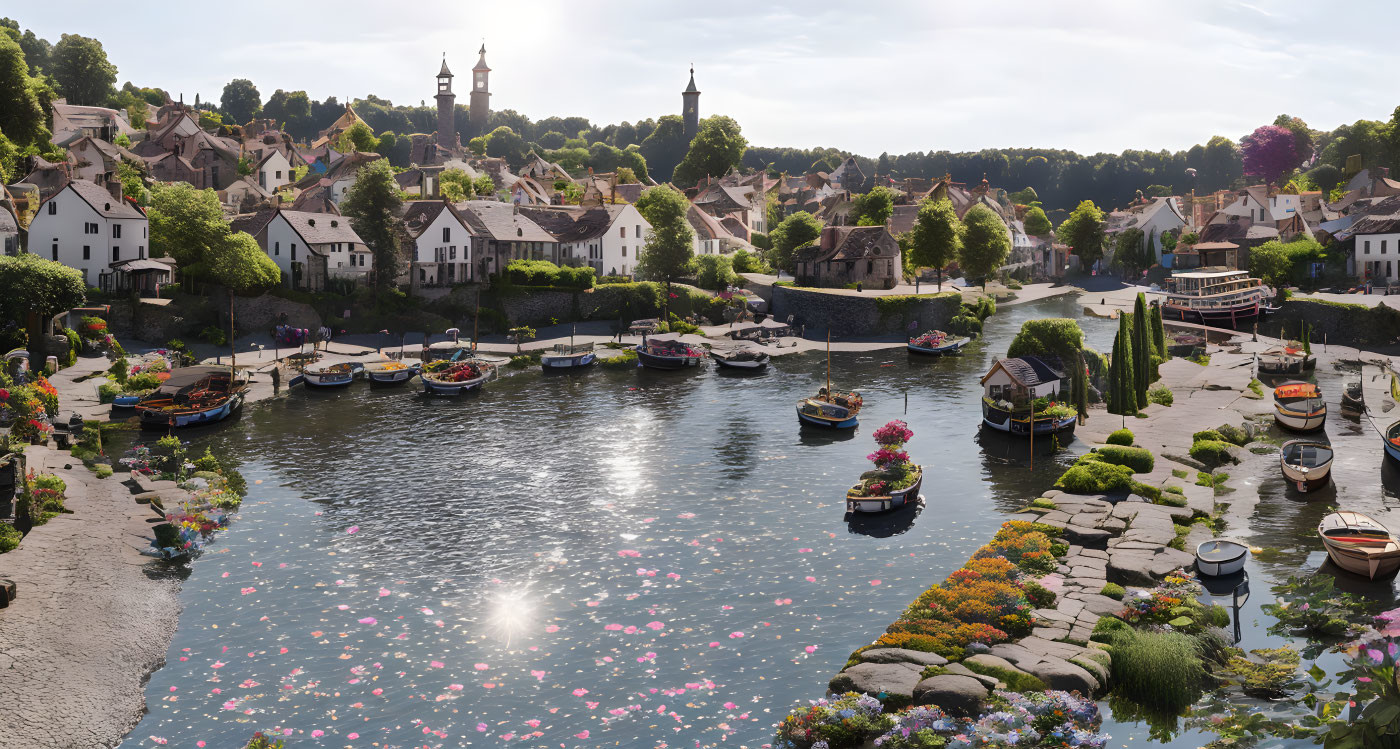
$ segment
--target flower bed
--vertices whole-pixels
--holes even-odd
[[[774,749],[811,749],[817,747],[828,749],[851,749],[889,730],[894,724],[894,717],[884,714],[882,705],[878,699],[867,695],[850,692],[831,699],[822,699],[812,702],[809,707],[794,710],[778,726]]]
[[[991,543],[979,549],[964,566],[918,597],[874,644],[857,650],[856,654],[875,647],[897,647],[937,653],[947,656],[960,656],[971,643],[996,644],[1031,633],[1034,606],[1028,598],[1027,579],[1017,562],[1023,562],[1032,569],[1042,569],[1046,560],[1053,566],[1053,554],[1057,549],[1049,534],[1057,532],[1053,527],[1021,521],[1008,521]],[[1017,556],[1015,563],[1005,554]]]

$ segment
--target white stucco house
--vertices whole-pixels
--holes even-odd
[[[592,266],[599,276],[618,275],[626,276],[635,274],[637,262],[652,228],[632,204],[605,204],[597,207],[585,208],[570,206],[521,206],[519,210],[541,226],[558,241],[560,264]]]
[[[413,289],[469,282],[475,279],[472,262],[472,234],[463,216],[452,204],[445,201],[410,201],[404,216],[404,229],[412,248],[408,281]]]
[[[358,281],[365,280],[374,269],[372,253],[351,227],[348,219],[339,215],[278,209],[257,236],[260,245],[282,270],[283,283],[294,288],[316,291],[324,290],[328,278],[346,278]]]
[[[255,168],[258,186],[270,192],[275,192],[282,186],[292,182],[292,167],[285,155],[279,150],[275,148],[268,148]]]
[[[1295,194],[1279,194],[1269,195],[1267,187],[1261,185],[1247,188],[1241,191],[1235,201],[1220,211],[1227,216],[1240,216],[1250,219],[1253,223],[1273,226],[1278,222],[1288,220],[1298,213],[1301,207],[1301,197]]]
[[[121,197],[119,183],[113,183],[113,191],[89,181],[75,180],[41,204],[29,227],[29,251],[79,270],[88,286],[99,286],[102,274],[108,272],[112,263],[148,257],[149,229],[146,216],[134,203]]]

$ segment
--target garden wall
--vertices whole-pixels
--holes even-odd
[[[575,319],[575,298],[578,292],[549,289],[533,288],[526,289],[517,287],[512,292],[498,295],[499,308],[511,324],[546,325],[556,322],[565,322]]]
[[[1320,344],[1325,339],[1327,343],[1342,345],[1375,347],[1395,344],[1400,337],[1400,310],[1382,305],[1373,307],[1316,300],[1294,299],[1284,302],[1282,311],[1270,315],[1258,324],[1259,334],[1275,337],[1298,339],[1301,321],[1306,320],[1311,328],[1313,343]]]
[[[828,331],[835,338],[890,336],[903,336],[912,330],[925,330],[944,327],[960,309],[962,298],[958,292],[946,292],[933,294],[885,296],[835,293],[823,290],[775,285],[773,289],[773,316],[782,321],[792,314],[795,325],[804,326],[807,337],[825,336]]]

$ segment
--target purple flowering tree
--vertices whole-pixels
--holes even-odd
[[[1241,141],[1244,171],[1246,175],[1262,178],[1265,182],[1276,183],[1282,175],[1292,170],[1297,163],[1294,133],[1287,128],[1275,125],[1267,125],[1260,127]]]

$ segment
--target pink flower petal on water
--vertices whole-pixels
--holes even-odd
[[[485,732],[488,728],[487,724],[483,722],[477,724],[476,729],[479,732]]]
[[[874,579],[874,580],[869,581],[871,586],[878,586],[882,584],[882,581],[878,579]]]
[[[659,621],[652,621],[645,625],[646,627],[655,631],[658,631],[664,628],[665,625]]]
[[[572,693],[574,696],[581,697],[590,692],[586,689],[581,687],[573,690]]]
[[[574,734],[575,737],[581,739],[588,739],[590,734],[588,730],[585,730],[578,733]]]
[[[483,671],[489,668],[488,664],[482,663],[474,663],[474,669],[479,671]]]
[[[377,623],[377,619],[373,617],[366,617],[358,620],[360,624],[373,625]]]
[[[311,732],[311,737],[318,738],[324,735],[324,730],[316,729]]]
[[[354,534],[360,530],[359,526],[355,525],[347,529],[347,534]]]
[[[813,653],[817,650],[817,646],[813,645],[809,645],[805,647],[805,652],[809,653]]]
[[[445,664],[440,661],[430,661],[430,668],[444,668]]]
[[[385,597],[391,595],[391,591],[389,589],[381,587],[379,590],[379,597]]]
[[[460,684],[449,684],[448,689],[452,691],[461,691],[464,689],[464,685]]]

